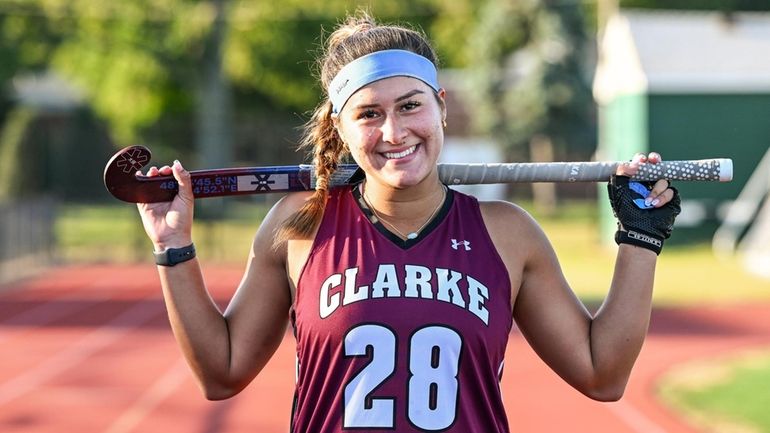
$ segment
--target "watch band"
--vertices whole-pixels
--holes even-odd
[[[161,252],[153,252],[155,259],[157,265],[170,267],[189,260],[195,257],[196,255],[194,244],[189,245],[181,248],[168,248]]]

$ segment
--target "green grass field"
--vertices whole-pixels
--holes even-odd
[[[770,433],[770,348],[764,351],[742,354],[732,359],[701,361],[680,366],[671,371],[663,381],[659,392],[662,399],[669,405],[687,417],[693,424],[701,427],[704,432]]]
[[[770,282],[746,273],[737,259],[716,260],[708,244],[667,246],[658,261],[654,300],[657,305],[676,305],[742,303],[770,299]],[[770,354],[752,361],[748,367],[741,363],[721,365],[709,371],[725,368],[732,373],[717,375],[726,379],[722,382],[709,381],[709,386],[691,387],[673,373],[663,385],[663,395],[670,404],[707,425],[750,425],[752,429],[734,430],[721,429],[713,431],[770,432],[770,400]],[[65,263],[104,262],[141,262],[151,265],[151,245],[144,234],[138,214],[133,205],[117,204],[106,206],[67,206],[62,208],[56,226],[59,259]],[[585,302],[595,305],[603,299],[610,284],[616,246],[602,243],[596,225],[596,209],[590,204],[562,206],[557,216],[550,218],[536,217],[553,244],[561,262],[564,273],[574,289]],[[206,263],[244,263],[254,234],[267,209],[267,205],[236,201],[228,204],[230,218],[222,222],[197,221],[193,231],[199,256]]]
[[[676,245],[666,247],[659,260],[656,275],[655,302],[665,304],[683,304],[721,302],[744,302],[756,299],[770,299],[770,282],[745,273],[737,259],[719,261],[713,255],[708,244],[686,246]],[[56,226],[59,259],[67,263],[102,262],[151,262],[151,245],[145,235],[135,206],[127,204],[117,204],[106,206],[71,205],[62,208]],[[595,207],[590,204],[574,204],[563,207],[559,214],[551,218],[542,218],[535,215],[557,251],[564,272],[576,292],[588,302],[597,302],[603,298],[610,284],[616,248],[613,244],[602,244],[595,222]],[[240,263],[245,262],[256,229],[267,211],[267,205],[238,201],[229,203],[228,220],[217,222],[195,221],[194,234],[199,257],[208,263]]]
[[[128,204],[98,206],[88,205],[69,205],[62,208],[56,223],[56,232],[58,247],[58,259],[66,263],[96,263],[109,262],[116,263],[139,262],[152,263],[152,245],[145,235],[136,206]],[[245,262],[254,235],[258,226],[268,209],[266,205],[256,205],[240,202],[232,202],[229,207],[227,219],[220,222],[196,220],[193,231],[199,258],[214,263],[236,263]]]

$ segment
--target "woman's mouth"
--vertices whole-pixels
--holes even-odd
[[[405,157],[415,152],[417,148],[417,145],[414,145],[403,151],[399,152],[384,152],[383,155],[388,159],[400,159]]]

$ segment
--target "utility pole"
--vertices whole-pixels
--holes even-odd
[[[227,33],[228,21],[226,4],[228,0],[211,0],[215,15],[211,31],[206,41],[198,76],[196,96],[196,147],[201,167],[228,167],[233,160],[232,90],[223,69],[224,44]],[[197,206],[196,213],[204,219],[218,219],[224,215],[224,199],[217,198]]]

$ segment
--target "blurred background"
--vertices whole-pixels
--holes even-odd
[[[134,206],[114,200],[102,185],[105,162],[120,148],[140,143],[152,149],[154,165],[180,159],[188,169],[308,163],[308,156],[296,150],[301,127],[322,97],[314,61],[331,29],[347,14],[364,7],[382,22],[395,22],[423,29],[434,43],[441,60],[440,81],[448,90],[448,126],[444,162],[623,160],[638,152],[659,151],[666,160],[724,157],[734,160],[734,180],[729,183],[679,183],[684,209],[660,262],[654,299],[658,308],[734,307],[770,304],[770,60],[770,2],[763,0],[459,0],[316,1],[136,0],[116,2],[85,0],[0,0],[0,297],[53,270],[95,265],[152,267],[148,243]],[[615,225],[601,184],[533,184],[466,188],[482,198],[514,200],[535,215],[553,241],[567,276],[582,299],[593,306],[604,297],[613,261],[612,231]],[[673,379],[660,387],[661,400],[695,424],[714,427],[713,416],[756,431],[770,432],[770,357],[766,354],[720,361],[726,380],[694,385]],[[237,266],[244,262],[260,219],[279,196],[264,195],[197,202],[195,235],[200,258],[210,265]],[[21,311],[9,303],[0,320],[10,320]],[[737,399],[745,404],[734,410],[723,401]]]

